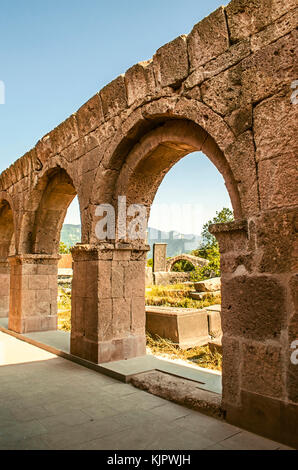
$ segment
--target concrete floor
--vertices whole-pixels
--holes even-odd
[[[156,370],[199,383],[201,389],[213,392],[218,394],[222,394],[222,387],[221,372],[206,369],[196,366],[178,364],[174,362],[162,359],[152,355],[147,355],[135,358],[107,363],[102,363],[91,367],[96,371],[104,374],[124,382],[129,382],[132,376],[144,372]],[[0,332],[7,333],[58,356],[68,358],[81,365],[90,366],[90,363],[75,357],[70,354],[70,332],[58,330],[26,333],[20,335],[13,332],[8,329],[8,318],[0,318]]]
[[[8,335],[0,332],[0,449],[74,449],[140,450],[144,449],[157,450],[211,449],[215,450],[232,449],[264,450],[279,449],[287,449],[283,445],[258,436],[136,389],[129,384],[125,384],[40,349]]]

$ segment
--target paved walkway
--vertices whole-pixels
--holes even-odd
[[[0,332],[0,449],[86,449],[129,450],[148,449],[152,450],[215,449],[285,449],[285,446],[258,436],[149,394],[61,358]]]

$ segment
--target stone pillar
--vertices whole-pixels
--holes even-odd
[[[149,247],[144,247],[136,250],[128,245],[120,245],[103,244],[99,245],[76,245],[72,251],[74,263],[72,304],[71,353],[95,363],[103,363],[141,356],[146,354],[145,328],[145,271],[146,257]]]
[[[239,221],[211,226],[210,231],[216,236],[220,246],[222,278],[222,318],[223,340],[223,406],[226,411],[227,420],[231,423],[294,447],[298,446],[297,424],[298,420],[298,366],[291,362],[291,343],[298,338],[298,316],[295,304],[297,293],[294,288],[296,280],[297,262],[297,242],[295,209],[281,209],[264,212],[246,221]]]
[[[167,271],[166,267],[167,249],[167,244],[165,243],[155,243],[153,246],[153,272],[163,272]]]
[[[10,266],[10,298],[9,321],[9,329],[19,333],[53,330],[57,330],[57,296],[58,292],[57,275],[57,267],[60,256],[32,254],[25,254],[13,256],[9,258]]]
[[[9,307],[10,287],[10,274],[9,263],[7,259],[3,260],[4,259],[0,259],[0,318],[3,318],[8,317],[9,313]]]

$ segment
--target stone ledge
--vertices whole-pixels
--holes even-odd
[[[224,419],[225,413],[221,406],[221,395],[216,393],[200,389],[198,383],[180,378],[169,374],[157,371],[150,371],[133,376],[130,381],[131,384],[140,389],[165,399],[216,418]]]
[[[248,224],[246,219],[239,219],[241,220],[236,220],[231,222],[215,224],[211,224],[209,227],[209,232],[213,234],[224,232],[235,231],[243,231],[247,232],[248,230]]]

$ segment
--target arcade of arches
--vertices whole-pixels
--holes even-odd
[[[202,150],[222,174],[234,209],[235,222],[211,226],[220,246],[222,270],[223,387],[222,405],[228,421],[291,445],[297,445],[298,399],[298,366],[291,361],[291,343],[298,338],[297,293],[297,170],[296,107],[291,98],[291,85],[298,77],[295,52],[297,45],[297,9],[295,0],[271,1],[232,0],[228,6],[220,8],[195,26],[189,35],[179,37],[158,50],[152,60],[135,65],[96,94],[74,114],[38,142],[35,147],[0,175],[0,316],[9,316],[9,328],[19,333],[55,329],[57,324],[57,267],[60,230],[68,207],[74,197],[78,195],[82,224],[82,242],[73,249],[74,269],[72,309],[71,354],[98,363],[134,357],[145,353],[145,261],[148,247],[131,240],[98,240],[95,231],[97,206],[102,203],[116,205],[119,196],[126,195],[128,204],[144,204],[148,211],[163,177],[174,164],[190,152]]]

